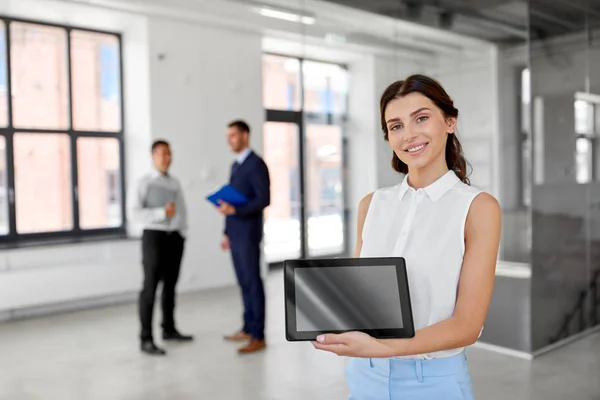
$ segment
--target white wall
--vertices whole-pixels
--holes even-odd
[[[206,195],[227,182],[231,164],[234,158],[225,140],[226,123],[238,118],[246,119],[252,128],[251,140],[253,148],[260,154],[262,147],[262,131],[263,119],[261,62],[262,58],[261,36],[207,28],[152,18],[149,23],[150,41],[150,58],[153,138],[163,137],[171,142],[174,153],[173,172],[182,182],[190,211],[189,218],[190,227],[182,273],[181,288],[200,288],[227,285],[235,282],[229,254],[221,251],[219,245],[224,220],[205,199]]]
[[[522,158],[522,135],[520,113],[521,70],[528,65],[526,48],[517,46],[500,50],[498,60],[498,78],[499,86],[498,90],[499,104],[499,145],[498,152],[501,167],[498,178],[499,200],[503,212],[502,233],[499,255],[500,259],[512,261],[528,262],[529,258],[528,244],[531,240],[529,234],[529,213],[523,206],[522,172],[524,167]]]
[[[472,185],[499,197],[499,125],[497,49],[490,45],[489,49],[473,58],[463,58],[459,55],[455,60],[450,60],[444,68],[429,71],[434,78],[438,79],[453,100],[459,111],[458,127],[457,132],[463,148],[465,156],[472,167],[473,171],[470,177]]]
[[[139,247],[137,241],[130,240],[89,244],[52,246],[2,251],[0,259],[0,312],[88,298],[125,294],[136,290],[141,283],[141,270],[139,266]]]
[[[528,65],[526,49],[513,48],[500,51],[498,63],[499,101],[499,131],[500,143],[499,154],[501,158],[500,191],[500,203],[504,211],[513,211],[520,208],[522,204],[521,179],[522,158],[521,149],[522,138],[520,114],[520,90],[521,70]]]
[[[366,108],[365,104],[376,104],[376,96],[374,84],[375,68],[375,60],[374,56],[368,56],[349,65],[349,70],[351,81],[348,111],[350,117],[346,126],[348,166],[346,187],[349,215],[349,236],[348,241],[350,254],[354,254],[354,250],[356,242],[358,205],[361,199],[369,193],[377,189],[377,172],[376,130],[377,122],[374,107]]]

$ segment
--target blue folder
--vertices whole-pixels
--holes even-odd
[[[221,200],[230,204],[234,206],[238,206],[246,204],[248,200],[245,196],[232,186],[230,185],[225,185],[216,192],[208,196],[207,195],[207,200],[212,203],[216,206],[220,206],[218,201]]]

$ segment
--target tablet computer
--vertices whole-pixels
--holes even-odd
[[[336,258],[332,259],[290,260],[284,261],[284,281],[286,337],[287,341],[314,341],[318,335],[325,333],[341,333],[351,331],[362,331],[378,339],[389,338],[409,338],[415,335],[406,267],[404,258]]]

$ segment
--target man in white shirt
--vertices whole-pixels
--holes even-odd
[[[177,331],[174,320],[175,298],[175,289],[178,279],[187,228],[187,212],[181,186],[178,180],[168,173],[171,162],[171,151],[168,142],[159,139],[152,144],[152,159],[155,170],[141,178],[135,190],[129,197],[129,206],[130,214],[135,220],[143,225],[142,248],[144,280],[139,299],[139,316],[141,324],[140,340],[142,352],[153,355],[165,355],[165,351],[155,345],[152,333],[152,318],[157,284],[162,281],[163,340],[189,341],[194,340],[192,336],[183,335]]]

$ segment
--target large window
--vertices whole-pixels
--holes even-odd
[[[124,232],[123,163],[123,116],[121,82],[121,37],[117,34],[4,18],[0,18],[0,241],[9,243],[33,239],[37,240],[56,237],[75,237]]]
[[[263,55],[263,95],[267,121],[263,131],[264,158],[269,167],[271,178],[271,205],[266,209],[265,232],[265,257],[267,262],[275,263],[285,259],[342,255],[346,250],[346,214],[344,198],[344,145],[343,128],[347,110],[348,76],[346,68],[339,65],[274,55]]]

